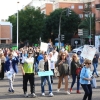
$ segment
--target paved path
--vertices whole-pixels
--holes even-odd
[[[53,90],[55,96],[53,97],[48,97],[48,88],[46,84],[45,88],[46,92],[46,96],[45,97],[41,97],[40,81],[40,79],[37,75],[35,79],[36,80],[35,82],[36,86],[36,90],[37,98],[24,98],[23,94],[22,85],[22,75],[20,71],[19,72],[16,76],[14,84],[15,93],[13,94],[8,93],[8,81],[6,77],[5,78],[4,80],[0,80],[0,100],[27,100],[27,99],[31,100],[35,99],[33,100],[45,100],[43,99],[48,100],[52,100],[50,99],[57,100],[82,100],[82,98],[84,94],[83,89],[82,91],[82,87],[80,91],[82,92],[80,93],[82,94],[76,94],[76,83],[75,85],[73,89],[73,90],[72,94],[68,95],[67,96],[64,92],[64,84],[62,84],[62,87],[61,92],[58,93],[56,92],[57,88],[57,78],[54,79]],[[95,89],[93,89],[93,99],[91,100],[100,100],[100,77],[98,78],[97,79],[97,83],[98,87]],[[71,80],[70,78],[69,83],[69,87],[70,89]],[[30,93],[30,88],[28,85],[28,93]],[[100,64],[98,67],[98,68],[100,72]]]

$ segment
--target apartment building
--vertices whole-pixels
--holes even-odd
[[[95,0],[95,44],[98,49],[100,46],[100,0]],[[99,50],[99,52],[100,52],[100,51]]]
[[[0,22],[0,44],[4,43],[9,44],[13,43],[12,42],[12,23],[8,22]]]

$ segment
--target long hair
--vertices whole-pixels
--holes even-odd
[[[72,61],[79,61],[79,58],[77,54],[73,54],[72,57]],[[76,59],[74,59],[75,56]]]

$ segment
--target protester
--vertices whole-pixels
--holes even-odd
[[[97,76],[98,78],[99,76],[97,72],[98,62],[99,56],[100,55],[96,54],[95,55],[92,62],[93,64],[94,69],[92,75],[94,75],[94,72]]]
[[[41,88],[42,96],[45,96],[45,89],[44,91],[45,80],[47,80],[49,89],[49,96],[53,97],[54,96],[52,92],[52,88],[50,76],[41,76]],[[48,55],[46,54],[44,54],[44,59],[43,59],[39,61],[39,65],[38,68],[39,66],[39,71],[50,71],[51,70],[50,67],[50,60],[48,59]]]
[[[56,64],[56,67],[58,67],[59,75],[58,79],[59,77],[58,83],[58,87],[57,92],[59,92],[61,87],[61,84],[63,80],[64,77],[65,81],[65,92],[66,94],[70,94],[68,91],[68,79],[69,71],[69,67],[68,62],[66,58],[66,53],[64,52],[62,52],[60,56],[59,54],[59,58]]]
[[[1,53],[0,56],[0,61],[1,59],[0,66],[1,66],[0,77],[2,79],[4,79],[4,66],[6,58],[5,59],[4,53]]]
[[[54,75],[55,64],[55,60],[53,54],[53,52],[50,52],[49,54],[50,66],[50,67],[53,72]],[[51,83],[53,83],[53,76],[55,75],[51,76]]]
[[[91,65],[91,61],[87,59],[85,61],[85,66],[82,68],[80,76],[80,82],[83,89],[85,93],[82,100],[87,100],[88,97],[88,100],[92,100],[92,88],[91,84],[92,76],[92,72],[90,70]]]
[[[9,80],[9,90],[7,91],[12,92],[14,93],[13,82],[14,82],[15,74],[16,73],[18,72],[18,67],[17,66],[18,62],[18,58],[17,57],[13,57],[13,56],[11,52],[8,56],[9,57],[7,61],[5,62],[5,66],[4,70],[7,74],[8,71],[11,75],[11,78]]]
[[[34,82],[35,80],[34,80],[34,67],[33,66],[34,65],[34,58],[32,57],[32,54],[33,52],[32,51],[28,51],[28,57],[27,58],[23,59],[23,61],[22,61],[23,65],[21,66],[22,74],[23,74],[23,92],[24,92],[24,96],[27,97],[29,96],[27,92],[27,83],[29,81],[30,82],[30,89],[31,89],[31,97],[35,98],[36,97],[36,94],[35,94],[35,83]],[[22,67],[23,66],[23,67]]]
[[[77,79],[77,91],[76,92],[80,94],[80,90],[79,92],[80,88],[80,84],[79,79],[77,76],[76,72],[77,68],[81,67],[80,66],[79,59],[77,54],[73,54],[72,59],[70,71],[71,77],[72,75],[72,82],[70,90],[71,93],[72,91],[72,89],[76,81],[76,77]]]

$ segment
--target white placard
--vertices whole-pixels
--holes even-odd
[[[96,52],[96,48],[95,47],[91,47],[87,45],[84,45],[83,51],[82,51],[81,55],[84,59],[88,59],[92,61]]]
[[[40,49],[41,51],[45,51],[46,52],[48,48],[48,43],[41,42]]]

